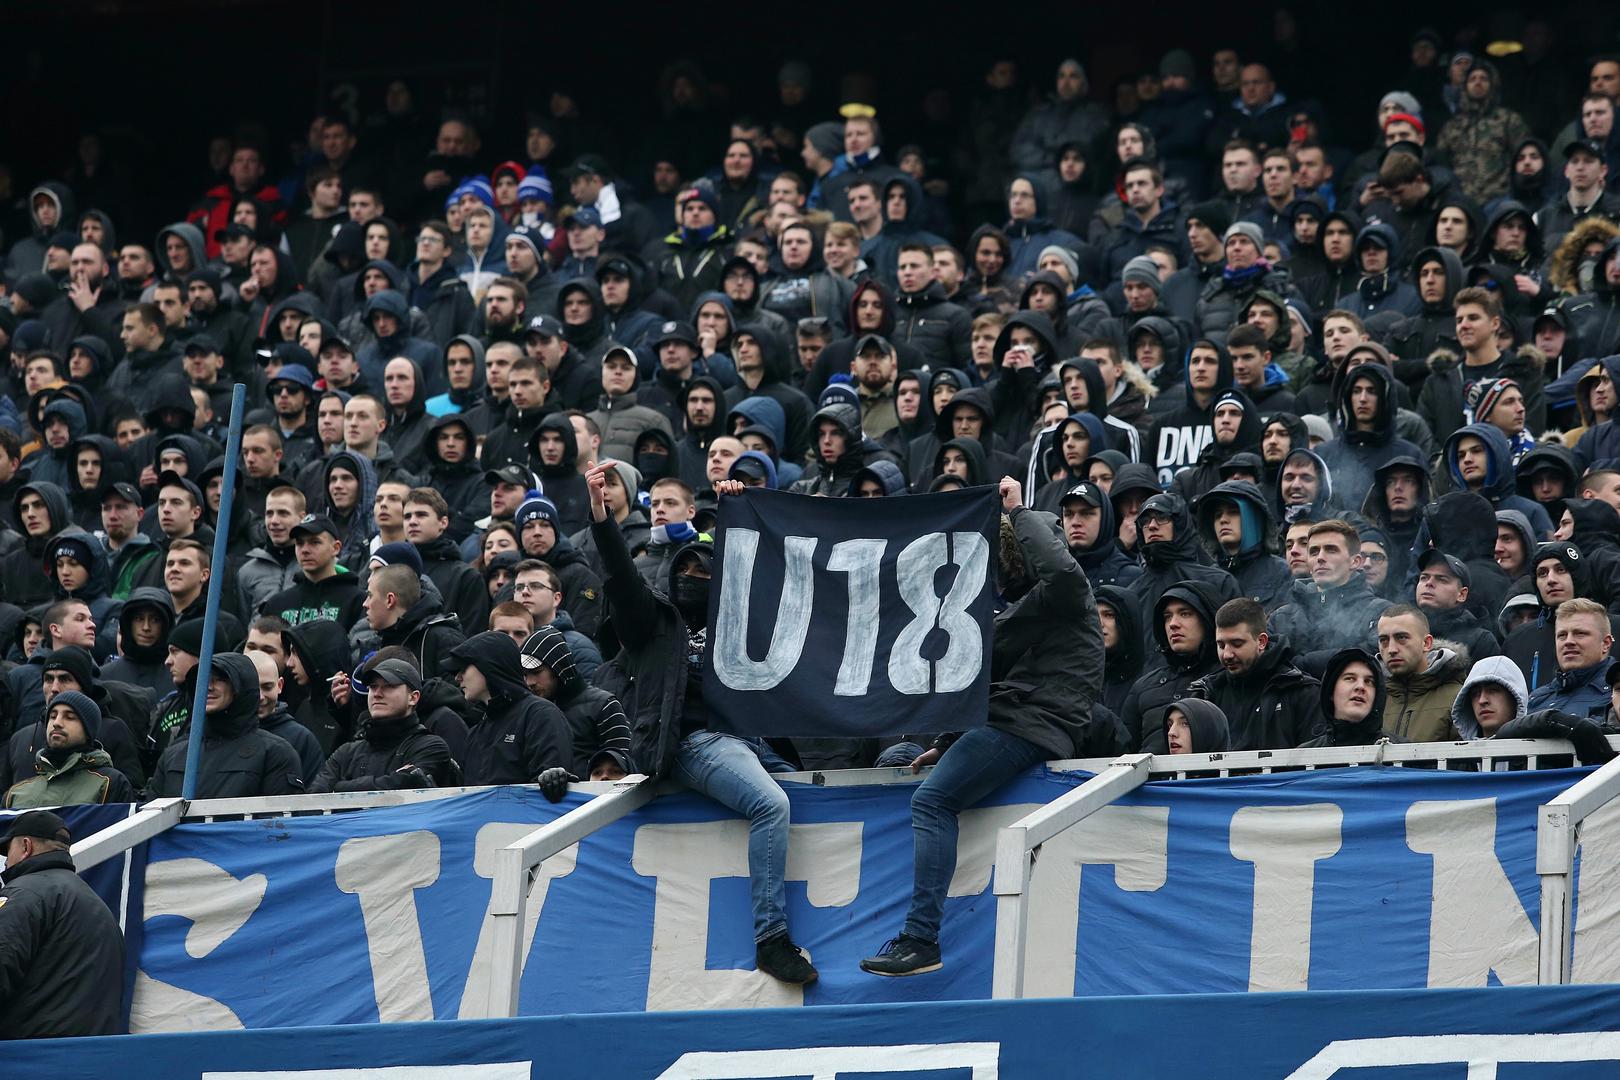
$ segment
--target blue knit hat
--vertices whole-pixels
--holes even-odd
[[[63,691],[52,698],[47,709],[47,719],[50,713],[50,706],[65,705],[72,709],[84,727],[88,738],[93,742],[98,739],[102,718],[101,711],[96,703],[84,693],[77,691]]]
[[[514,522],[520,534],[528,523],[535,520],[543,520],[551,524],[555,530],[558,526],[559,511],[552,501],[540,494],[531,492],[529,497],[519,507],[514,516]]]
[[[520,181],[518,187],[518,197],[520,201],[525,198],[542,200],[549,205],[554,202],[554,189],[551,181],[545,170],[531,173]]]

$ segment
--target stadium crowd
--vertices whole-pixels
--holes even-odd
[[[212,797],[532,782],[558,800],[572,779],[667,773],[748,816],[760,969],[797,983],[816,974],[787,936],[783,892],[788,806],[772,771],[942,763],[917,793],[918,890],[904,931],[867,969],[901,975],[938,967],[938,914],[954,860],[955,813],[1030,763],[1059,758],[1540,735],[1572,738],[1586,760],[1605,758],[1616,721],[1620,603],[1620,57],[1552,73],[1519,41],[1471,52],[1420,31],[1406,76],[1366,102],[1365,131],[1330,141],[1300,63],[1175,49],[1105,108],[1071,59],[1027,110],[998,63],[963,132],[888,132],[869,104],[808,108],[809,68],[788,63],[768,101],[708,128],[675,109],[644,170],[624,176],[569,101],[519,131],[481,132],[460,116],[423,129],[398,83],[379,117],[316,116],[304,156],[273,171],[265,145],[228,146],[213,187],[175,198],[175,220],[149,239],[126,234],[116,191],[82,172],[38,185],[4,227],[0,362],[0,791],[8,808],[123,801],[180,793],[216,535],[227,537],[198,795]],[[747,741],[710,731],[700,689],[717,500],[760,486],[834,498],[889,497],[994,485],[1004,506],[991,725],[957,739]],[[250,388],[233,507],[220,519],[227,421],[234,382]],[[674,101],[702,88],[677,74]]]

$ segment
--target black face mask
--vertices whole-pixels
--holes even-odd
[[[666,476],[670,458],[668,454],[643,452],[637,454],[635,464],[643,479],[650,486],[651,482]]]
[[[682,615],[689,627],[695,628],[707,625],[710,588],[710,580],[683,574],[676,577],[673,583],[673,594],[671,598],[677,609]]]

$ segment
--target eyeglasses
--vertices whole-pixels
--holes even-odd
[[[513,585],[514,593],[537,591],[543,590],[545,586],[541,583],[535,582],[520,582]]]

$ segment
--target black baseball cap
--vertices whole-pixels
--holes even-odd
[[[653,341],[654,347],[660,347],[667,342],[676,341],[684,343],[695,348],[698,344],[698,338],[694,327],[686,322],[671,320],[661,324],[658,335]]]
[[[1606,159],[1602,145],[1595,139],[1584,137],[1576,137],[1565,143],[1562,149],[1562,155],[1566,160],[1579,152],[1586,152],[1601,162]]]
[[[1418,571],[1421,572],[1438,562],[1443,562],[1451,576],[1457,578],[1461,586],[1468,588],[1471,584],[1470,573],[1465,563],[1456,557],[1442,552],[1431,547],[1420,556],[1417,566]]]
[[[104,489],[102,501],[105,502],[110,496],[116,496],[138,507],[142,506],[143,502],[137,488],[129,482],[115,482]]]
[[[563,337],[565,330],[559,320],[552,316],[546,315],[539,315],[530,319],[525,329],[525,336],[533,334],[551,338]]]
[[[1101,507],[1104,496],[1099,486],[1088,481],[1076,484],[1066,491],[1059,501],[1060,506],[1072,500],[1082,501],[1091,507]]]
[[[417,692],[422,688],[423,682],[420,672],[411,664],[401,658],[389,658],[376,663],[365,673],[364,682],[368,685],[378,680],[389,685],[404,685]]]
[[[53,841],[68,844],[72,842],[71,834],[64,821],[59,815],[47,810],[36,810],[19,815],[12,820],[0,840],[0,849],[8,846],[13,839],[25,837]]]
[[[240,238],[255,239],[256,235],[253,229],[242,223],[233,222],[215,231],[214,238],[216,242],[222,242],[227,240]]]
[[[537,487],[536,479],[530,471],[519,465],[510,463],[499,468],[487,470],[484,475],[484,480],[487,485],[493,486],[503,483],[521,486],[526,490]]]
[[[184,350],[185,355],[200,354],[220,354],[222,350],[218,340],[212,335],[205,332],[195,334],[185,341]]]
[[[295,538],[301,535],[317,535],[324,532],[338,539],[340,535],[338,529],[327,515],[307,515],[297,524],[291,528],[290,535]]]

